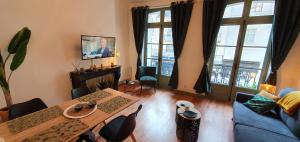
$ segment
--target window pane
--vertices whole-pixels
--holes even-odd
[[[173,44],[172,33],[172,29],[170,28],[164,28],[163,45],[164,44]]]
[[[212,69],[211,80],[212,83],[227,85],[229,85],[230,75],[231,75],[232,67],[230,66],[214,65]]]
[[[162,54],[162,60],[174,60],[174,54],[173,45],[163,45]]]
[[[247,28],[244,42],[244,46],[262,46],[267,47],[269,41],[271,29],[272,28],[272,24],[251,24],[253,25],[248,25]]]
[[[161,74],[165,76],[171,76],[173,68],[174,62],[174,61],[163,60],[162,63]]]
[[[239,32],[239,27],[241,26],[237,25],[231,25],[229,26],[221,26],[219,31],[216,43],[218,45],[235,46],[236,46]]]
[[[261,74],[261,70],[252,69],[248,69],[240,68],[238,72],[238,74],[236,82],[236,86],[238,87],[254,89],[257,89],[259,80]]]
[[[244,47],[242,53],[241,59],[239,67],[242,68],[248,68],[261,69],[263,65],[264,60],[266,53],[267,48],[258,48]]]
[[[223,17],[224,18],[231,18],[242,17],[243,10],[244,4],[244,2],[240,2],[238,3],[230,4],[226,6],[225,11]]]
[[[147,43],[157,43],[158,45],[159,41],[159,28],[148,28]]]
[[[160,22],[160,18],[161,14],[160,11],[156,11],[158,12],[152,12],[148,14],[148,23],[159,23]]]
[[[259,16],[272,15],[274,14],[274,10],[275,2],[274,0],[255,0],[257,1],[252,1],[250,13],[250,16]]]
[[[223,47],[217,46],[216,48],[214,62],[215,65],[219,65],[232,66],[233,64],[234,57],[235,53],[235,49],[237,48],[233,47]]]
[[[156,59],[146,59],[146,66],[151,66],[156,67],[156,75],[158,72],[158,60]]]
[[[147,44],[147,58],[151,58],[158,59],[158,57],[159,53],[158,55],[159,48],[158,44]]]
[[[164,17],[164,22],[171,22],[171,10],[165,10]]]

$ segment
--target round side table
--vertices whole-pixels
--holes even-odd
[[[197,142],[199,130],[200,125],[201,113],[197,110],[194,108],[189,108],[189,110],[194,112],[197,113],[197,116],[193,118],[190,118],[183,115],[183,114],[186,110],[187,109],[181,107],[177,109],[176,116],[176,132],[177,138],[185,142]]]
[[[194,108],[194,104],[188,101],[182,100],[180,100],[176,102],[176,110],[181,107],[187,108],[186,107],[190,108]]]

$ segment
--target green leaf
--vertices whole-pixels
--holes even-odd
[[[25,58],[27,50],[27,45],[29,41],[27,40],[28,41],[23,41],[20,45],[16,52],[16,53],[13,58],[10,66],[11,71],[13,71],[17,69],[23,62]]]
[[[0,76],[0,83],[1,87],[6,88],[4,89],[9,90],[9,86],[7,82],[3,77],[4,76]]]
[[[29,41],[31,35],[31,31],[26,27],[25,27],[21,29],[13,38],[10,43],[8,47],[8,52],[11,54],[15,54],[17,51],[19,47],[20,49],[21,44],[25,41]]]

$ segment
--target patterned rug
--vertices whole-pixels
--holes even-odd
[[[21,132],[25,130],[33,127],[50,120],[58,117],[62,115],[63,110],[57,106],[53,106],[55,107],[52,107],[39,111],[26,115],[25,116],[14,119],[7,122],[8,127],[11,133],[14,134]]]
[[[63,142],[69,139],[80,132],[80,131],[84,130],[88,128],[89,127],[80,121],[81,120],[75,119],[70,119],[66,121],[57,125],[53,126],[46,130],[38,134],[24,140],[22,141],[25,142]]]
[[[130,102],[131,100],[127,98],[125,98],[121,96],[116,96],[118,97],[115,97],[105,102],[101,103],[97,105],[100,110],[107,113],[111,113],[116,110],[122,107]]]

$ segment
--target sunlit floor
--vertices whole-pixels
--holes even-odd
[[[175,104],[177,100],[187,100],[194,103],[196,109],[198,109],[202,114],[198,139],[199,142],[233,142],[233,135],[232,112],[232,108],[229,102],[221,102],[213,100],[198,98],[194,96],[190,96],[173,92],[168,90],[159,90],[155,93],[153,89],[149,88],[145,88],[140,95],[139,90],[140,88],[137,86],[130,89],[133,92],[126,92],[129,94],[139,97],[141,100],[137,103],[129,108],[121,112],[117,116],[123,114],[127,115],[136,110],[136,109],[139,104],[143,104],[143,107],[137,117],[137,125],[134,134],[138,142],[174,142],[179,141],[176,137],[176,133],[175,112],[176,106]],[[121,85],[119,90],[125,92],[126,87]],[[125,142],[132,142],[130,136]],[[99,142],[105,141],[104,139],[100,138],[98,140]]]

